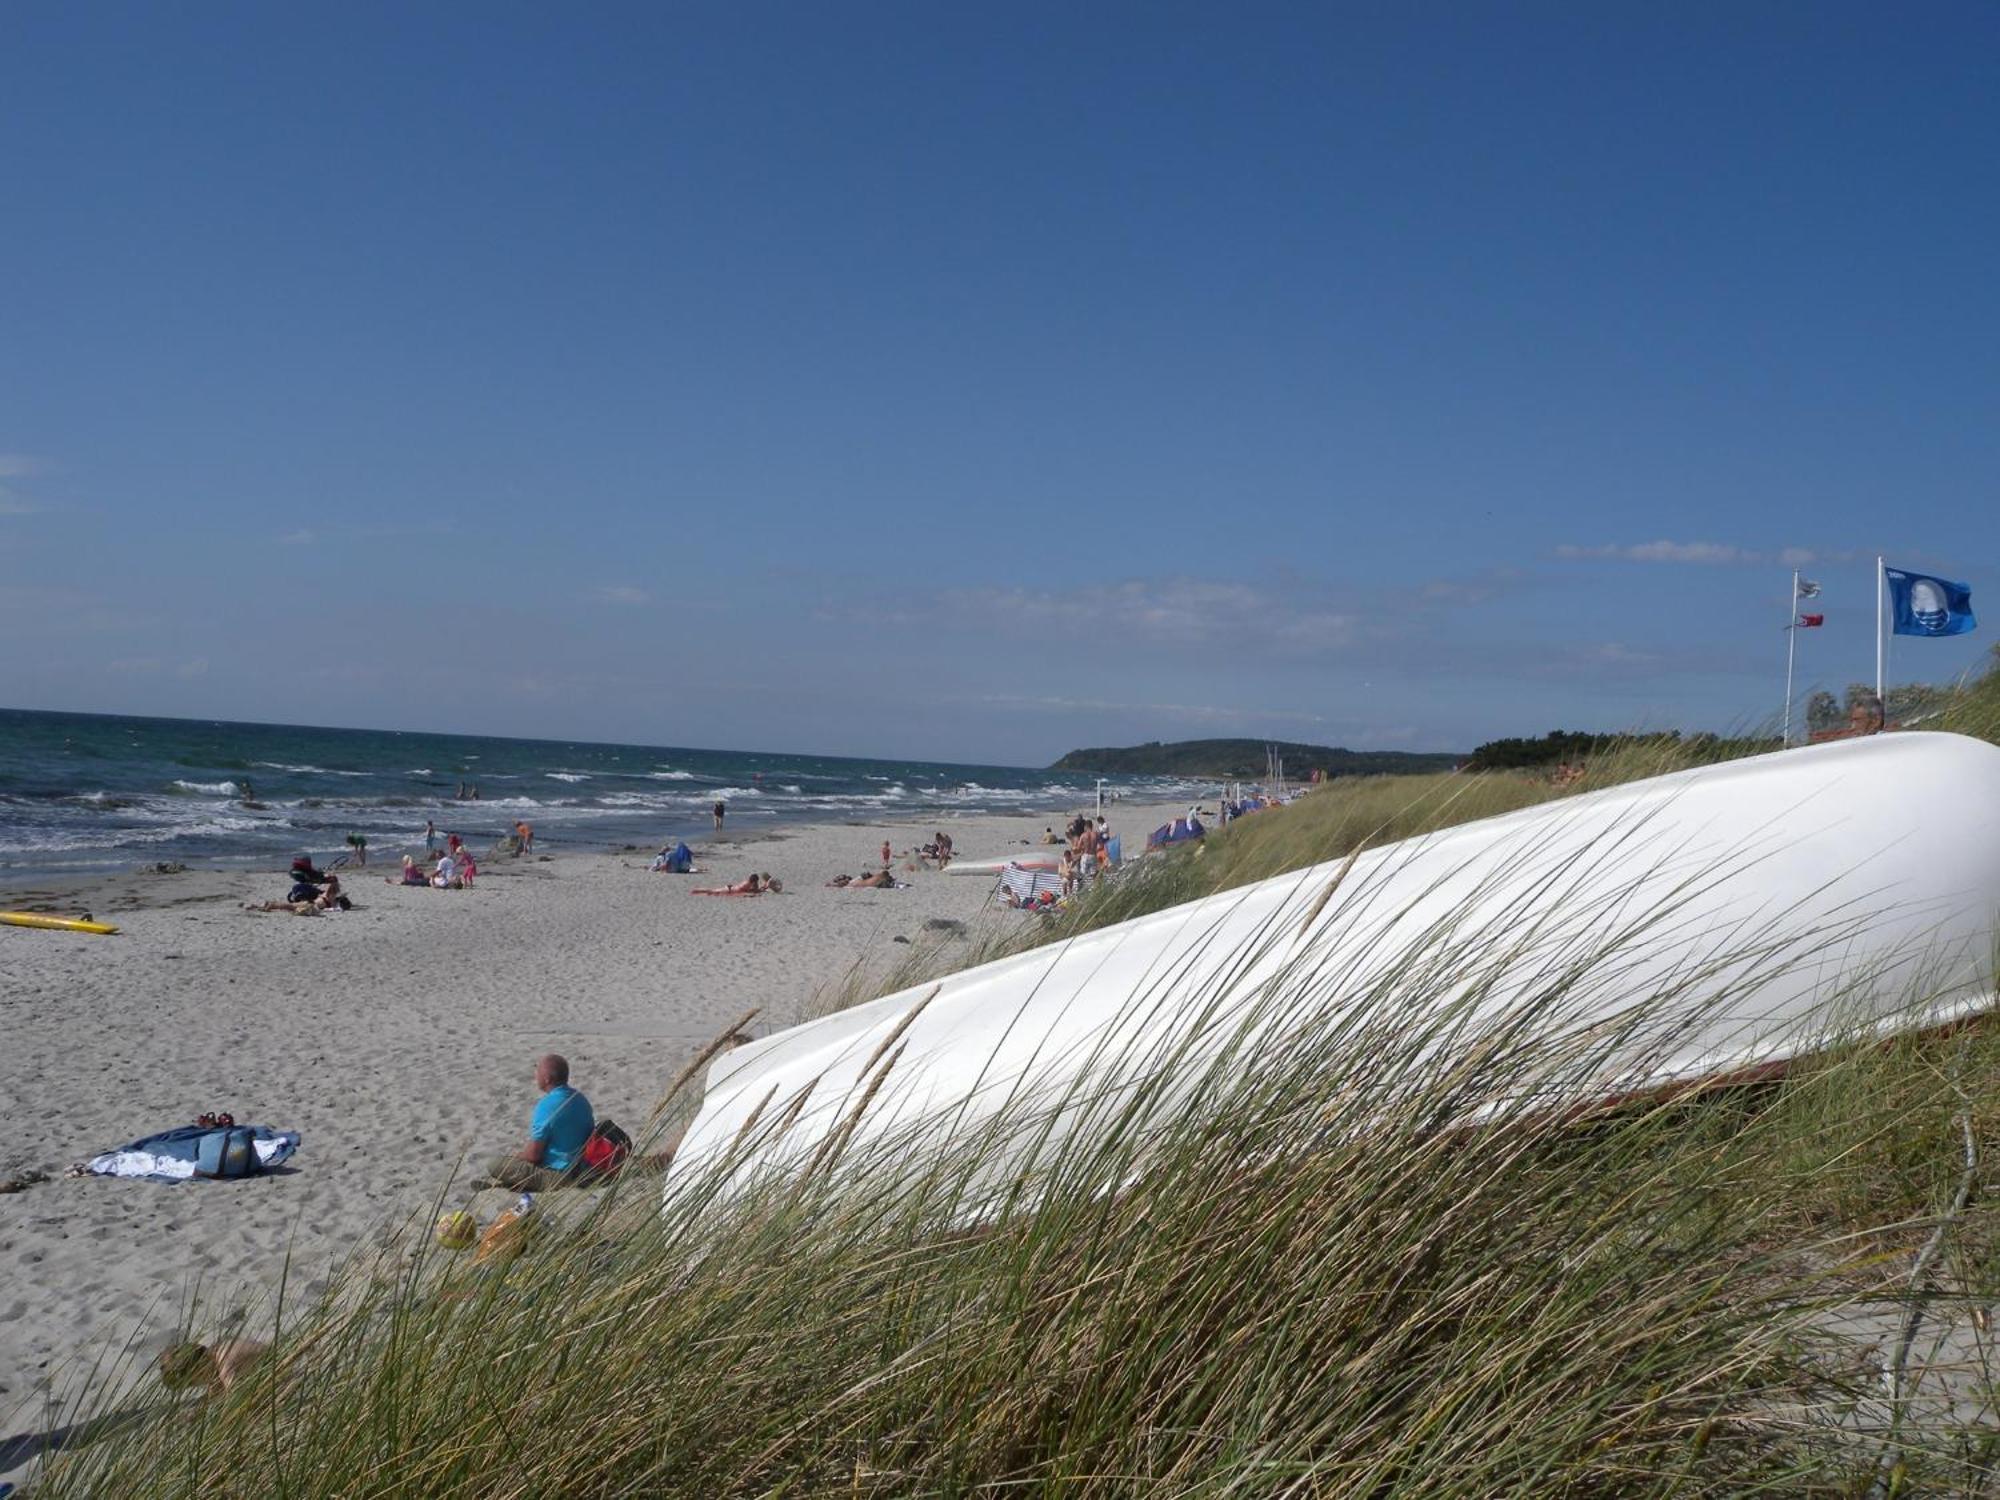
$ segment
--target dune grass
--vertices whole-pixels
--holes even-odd
[[[519,1258],[476,1265],[414,1234],[404,1261],[357,1270],[312,1307],[279,1307],[279,1352],[229,1395],[184,1403],[58,1458],[36,1484],[40,1496],[748,1496],[1061,1495],[1549,1496],[1982,1493],[1996,1481],[1989,1371],[1964,1383],[1958,1408],[1884,1385],[1895,1336],[1874,1352],[1840,1333],[1845,1318],[1900,1334],[1908,1309],[1964,1329],[1984,1360],[1982,1308],[2000,1300],[2000,1220],[1968,1183],[2000,1147],[2000,1031],[1983,1023],[1883,1044],[1848,1042],[1756,1088],[1639,1103],[1580,1122],[1533,1105],[1538,1085],[1589,1067],[1601,1038],[1502,1036],[1466,1066],[1440,1066],[1418,1018],[1354,1035],[1315,1021],[1307,974],[1277,995],[1293,1041],[1248,1074],[1217,1075],[1164,1117],[1117,1113],[1087,1148],[1045,1152],[998,1209],[972,1195],[993,1140],[892,1142],[803,1176],[745,1186],[719,1170],[660,1203],[657,1183],[636,1179],[528,1240]],[[1104,887],[1058,922],[1031,920],[977,952],[924,951],[892,984],[1385,842],[1563,795],[1544,781],[1499,775],[1342,784]],[[1390,1014],[1425,1018],[1460,954],[1414,963]],[[1967,696],[1960,721],[2000,728],[1996,703]],[[1592,766],[1585,788],[1646,773],[1645,765]],[[73,1416],[100,1409],[121,1386],[109,1371]],[[1035,1134],[1032,1109],[995,1128]],[[1564,979],[1527,1002],[1559,1007]],[[1454,1126],[1484,1105],[1481,1129]]]

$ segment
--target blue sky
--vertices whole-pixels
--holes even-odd
[[[1827,627],[1803,639],[1800,690],[1872,675],[1873,555],[1969,580],[1993,623],[1959,642],[1899,642],[1893,677],[1945,678],[1979,664],[2000,625],[2000,281],[1997,277],[2000,12],[1989,5],[833,6],[24,5],[0,22],[0,626],[10,646],[5,705],[1030,763],[1077,744],[1247,733],[1383,748],[1447,748],[1559,726],[1743,726],[1778,711],[1791,561],[1823,583]]]

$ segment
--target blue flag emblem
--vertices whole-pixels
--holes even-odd
[[[1977,623],[1971,604],[1969,585],[1888,567],[1885,571],[1895,634],[1937,637],[1961,635],[1975,630]]]

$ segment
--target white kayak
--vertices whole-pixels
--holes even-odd
[[[1037,872],[1055,872],[1059,867],[1060,851],[1031,853],[1025,850],[1020,855],[974,860],[954,860],[945,867],[944,873],[949,875],[982,876],[988,879],[995,879],[1010,866]]]
[[[727,1183],[798,1169],[837,1131],[843,1164],[917,1131],[930,1150],[1037,1100],[1050,1101],[1043,1151],[1103,1127],[1104,1113],[1070,1108],[1080,1083],[1133,1078],[1171,1047],[1179,1065],[1243,1077],[1305,1026],[1422,1026],[1427,1059],[1452,1062],[1502,1025],[1603,1046],[1553,1087],[1562,1103],[1584,1103],[1781,1064],[1840,1036],[1935,1026],[1993,1005],[1996,913],[2000,913],[2000,747],[1948,733],[1898,733],[1770,754],[1642,781],[1447,830],[1164,910],[815,1020],[724,1054],[708,1069],[706,1098],[673,1160],[667,1193],[736,1152]]]

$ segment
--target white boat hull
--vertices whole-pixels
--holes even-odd
[[[1164,1045],[1188,1044],[1182,1058],[1247,1072],[1314,1018],[1360,1027],[1399,1020],[1409,1005],[1454,1018],[1424,1044],[1449,1054],[1522,1013],[1562,974],[1561,1003],[1534,1013],[1550,1033],[1613,1036],[1585,1073],[1563,1081],[1564,1102],[1581,1102],[1769,1065],[1824,1045],[1832,1027],[1891,1030],[1941,1023],[1992,1005],[1996,913],[2000,913],[2000,748],[1956,735],[1904,733],[1772,754],[1573,797],[1260,882],[974,969],[779,1033],[720,1057],[668,1177],[667,1191],[733,1156],[729,1181],[798,1169],[838,1130],[845,1161],[915,1129],[935,1147],[1029,1101],[1070,1098],[1089,1076],[1129,1077]],[[1056,1122],[1051,1135],[1102,1128],[1087,1111]],[[901,1052],[885,1075],[880,1056],[892,1038]],[[1641,1001],[1658,1014],[1631,1025]]]
[[[1059,866],[1059,854],[1029,854],[1025,852],[1018,856],[961,861],[955,859],[945,867],[944,873],[950,875],[983,877],[990,880],[995,879],[1011,865],[1037,872],[1054,872]]]

